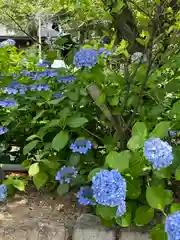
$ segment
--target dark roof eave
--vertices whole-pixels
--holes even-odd
[[[32,41],[33,39],[32,40],[33,36],[32,38],[28,36],[7,36],[3,35],[5,36],[0,36],[0,40],[8,39],[19,40],[28,40]],[[41,37],[42,40],[45,40],[47,38],[45,37]],[[35,39],[35,40],[39,40],[37,39],[39,38]]]

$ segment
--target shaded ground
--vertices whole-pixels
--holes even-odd
[[[52,194],[45,192],[37,192],[32,186],[23,194],[16,194],[16,196],[9,200],[5,203],[0,205],[0,240],[13,239],[17,239],[9,237],[13,234],[14,229],[19,227],[26,228],[27,223],[32,220],[38,222],[42,220],[45,221],[50,219],[53,222],[64,223],[68,231],[69,235],[71,235],[73,226],[77,217],[83,213],[88,212],[88,208],[83,208],[78,205],[76,199],[76,194],[72,192],[68,194],[64,197],[52,196]]]

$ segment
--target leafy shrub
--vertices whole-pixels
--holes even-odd
[[[153,229],[151,235],[152,239],[163,239],[167,238],[165,230],[172,239],[176,239],[177,233],[176,225],[179,221],[180,204],[176,203],[173,194],[175,180],[179,180],[179,148],[177,144],[176,134],[172,131],[179,128],[179,89],[172,89],[172,81],[177,81],[176,77],[169,77],[168,71],[177,71],[174,67],[177,55],[167,59],[167,63],[160,68],[155,68],[151,56],[148,62],[130,61],[126,48],[122,47],[116,52],[111,52],[111,47],[107,45],[107,50],[100,51],[97,43],[94,50],[91,45],[83,47],[74,57],[74,63],[77,68],[72,65],[65,69],[51,69],[30,63],[20,63],[23,57],[15,48],[7,47],[0,49],[0,56],[2,77],[0,81],[1,85],[0,116],[1,121],[0,132],[0,138],[2,145],[2,155],[9,155],[14,145],[18,150],[15,154],[15,158],[21,161],[23,167],[27,169],[35,185],[39,189],[47,184],[57,187],[58,194],[62,195],[69,191],[70,187],[76,186],[81,188],[77,195],[79,203],[85,205],[92,205],[104,225],[109,226],[116,223],[123,227],[133,224],[140,226],[153,223],[157,212],[161,212],[161,219]],[[110,61],[120,53],[129,64],[124,63],[122,71],[114,71]],[[19,179],[10,177],[4,181],[5,186],[9,187],[13,185],[16,189],[24,190],[25,179]],[[5,187],[2,184],[2,200],[5,199],[4,191]],[[169,213],[174,214],[167,217]]]

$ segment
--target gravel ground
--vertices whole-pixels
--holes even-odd
[[[70,237],[72,234],[72,229],[75,222],[76,218],[80,216],[81,214],[89,212],[89,208],[83,208],[77,204],[76,195],[74,192],[68,193],[65,197],[60,197],[54,194],[50,193],[46,191],[37,192],[34,187],[29,187],[25,193],[19,193],[15,195],[12,199],[10,199],[5,203],[0,205],[0,223],[1,227],[0,234],[0,240],[4,235],[4,231],[11,231],[12,226],[14,228],[19,226],[31,219],[37,219],[44,220],[49,219],[63,223],[64,223]]]

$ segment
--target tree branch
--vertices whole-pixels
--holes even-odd
[[[148,64],[146,72],[146,74],[142,83],[141,89],[140,90],[139,97],[136,104],[135,108],[126,126],[125,130],[126,130],[130,127],[132,122],[134,119],[134,118],[136,115],[139,105],[141,101],[142,95],[145,89],[147,81],[148,81],[150,72],[151,71],[152,63],[153,62],[152,59],[152,50],[153,40],[152,38],[150,45],[149,53],[148,56],[149,56],[148,59]]]
[[[21,26],[9,13],[5,12],[8,17],[16,24],[20,31],[21,31],[31,39],[32,41],[37,43],[40,44],[38,40],[34,38],[21,27]]]

